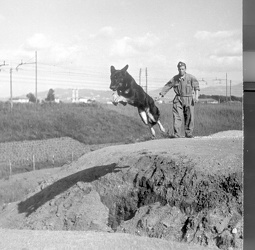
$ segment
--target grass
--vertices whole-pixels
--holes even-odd
[[[233,103],[229,103],[215,104],[203,104],[201,103],[195,104],[195,121],[194,136],[205,136],[213,134],[221,131],[232,130],[242,130],[242,103]],[[173,131],[172,104],[159,104],[158,106],[161,115],[160,119],[163,125],[170,133]],[[137,110],[130,106],[120,106],[110,106],[109,109],[113,110],[121,114],[125,114],[131,117],[138,117]],[[159,130],[156,125],[156,132],[160,131]]]
[[[126,143],[149,138],[150,134],[148,129],[142,122],[138,114],[137,109],[129,105],[125,106],[119,105],[118,106],[98,104],[45,104],[41,105],[27,104],[15,104],[11,113],[7,104],[0,104],[0,142],[47,139],[51,138],[70,137],[85,144],[94,144],[115,143],[117,142]],[[223,103],[221,104],[196,104],[195,109],[195,124],[194,135],[199,136],[203,136],[226,130],[242,130],[242,105],[235,103]],[[162,104],[158,105],[161,115],[161,122],[166,129],[172,132],[172,108],[171,104]],[[156,125],[156,132],[160,132],[159,131]]]
[[[128,118],[126,116],[104,108],[103,105],[95,104],[45,104],[43,105],[25,104],[14,105],[12,112],[9,112],[7,105],[2,104],[0,108],[0,142],[47,139],[51,138],[70,137],[83,143],[88,144],[97,144],[119,142],[123,142],[124,143],[132,140],[134,135],[138,135],[143,132],[140,121],[134,118]]]
[[[1,206],[5,203],[9,203],[14,202],[20,200],[33,191],[37,189],[38,189],[38,185],[45,183],[45,179],[49,179],[52,175],[58,171],[59,171],[59,168],[55,168],[53,169],[41,170],[30,172],[29,175],[23,176],[18,174],[14,175],[9,178],[0,179],[0,206]]]
[[[223,103],[221,104],[197,104],[195,111],[195,126],[194,133],[195,135],[204,136],[216,133],[221,131],[232,130],[242,130],[242,105],[239,103]]]

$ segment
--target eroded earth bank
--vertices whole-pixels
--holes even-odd
[[[242,175],[242,134],[240,130],[230,135],[222,133],[214,136],[190,139],[167,139],[124,145],[113,146],[94,151],[85,155],[70,165],[66,165],[55,175],[41,183],[36,190],[23,200],[15,203],[5,205],[0,213],[0,228],[13,229],[95,231],[113,233],[127,233],[133,235],[164,239],[170,242],[177,242],[199,247],[218,249],[242,249],[243,229],[243,217],[242,196],[243,192]]]

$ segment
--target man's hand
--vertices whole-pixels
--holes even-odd
[[[197,103],[199,102],[199,99],[196,95],[194,98],[194,102]]]
[[[154,97],[154,101],[158,101],[163,97],[160,92],[159,95],[156,97]]]

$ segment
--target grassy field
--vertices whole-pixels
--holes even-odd
[[[70,137],[83,143],[88,144],[95,144],[119,142],[128,142],[133,139],[133,137],[143,132],[143,129],[139,120],[135,118],[127,118],[126,116],[107,109],[103,105],[95,104],[45,104],[41,105],[23,104],[14,105],[13,111],[11,113],[7,104],[2,104],[0,107],[0,142],[47,139],[51,138]]]
[[[93,144],[114,143],[118,142],[123,143],[135,142],[137,140],[144,140],[150,137],[149,131],[145,125],[141,121],[136,108],[128,105],[126,106],[118,105],[118,106],[98,104],[46,104],[42,105],[24,104],[15,105],[11,113],[7,104],[0,104],[0,142],[4,142],[30,140],[36,140],[65,137],[69,137],[85,144]],[[195,125],[194,136],[200,136],[209,135],[220,131],[229,130],[242,130],[242,107],[241,103],[225,103],[221,104],[196,104],[195,111]],[[172,133],[172,109],[171,104],[158,104],[161,115],[161,121],[164,127]],[[156,132],[160,131],[156,125]]]
[[[204,136],[227,130],[242,130],[242,104],[239,102],[228,102],[230,103],[214,104],[205,104],[199,103],[195,105],[195,121],[194,136]],[[168,130],[171,134],[173,131],[172,106],[173,104],[158,104],[161,116],[160,120],[167,131]],[[137,109],[130,106],[126,106],[118,105],[117,107],[113,106],[109,106],[108,108],[121,114],[124,114],[131,117],[138,117]],[[157,132],[160,130],[155,125]]]

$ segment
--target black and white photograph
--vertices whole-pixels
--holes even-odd
[[[67,249],[96,250],[100,249],[145,250],[233,250],[252,249],[254,194],[247,188],[253,184],[255,173],[252,169],[253,143],[252,131],[255,102],[255,20],[251,11],[255,6],[250,0],[45,0],[1,0],[0,11],[1,40],[0,46],[0,249],[7,250]]]

